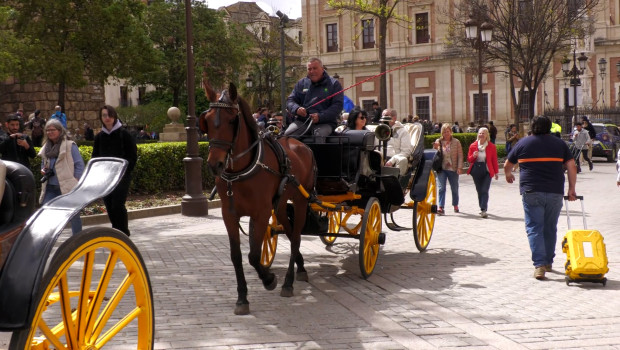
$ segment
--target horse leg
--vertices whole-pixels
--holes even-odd
[[[262,246],[265,233],[267,228],[270,215],[264,218],[262,216],[258,219],[250,218],[250,227],[249,231],[250,247],[250,251],[248,256],[250,265],[254,267],[257,272],[259,277],[263,283],[266,290],[273,290],[277,285],[277,278],[275,274],[269,271],[269,269],[260,264],[260,259]]]
[[[298,265],[298,279],[305,280],[307,281],[307,273],[303,266],[303,258],[300,252],[301,232],[305,223],[307,206],[307,201],[301,200],[294,200],[295,207],[294,214],[294,222],[292,230],[287,231],[287,237],[289,238],[291,246],[291,256],[289,261],[289,265],[283,286],[281,292],[281,297],[292,297],[294,288],[293,289],[294,275],[295,277],[294,268],[296,262]]]
[[[286,235],[288,239],[292,242],[291,234],[294,229],[291,225],[286,212],[286,201],[281,200],[277,212],[277,216],[278,222],[282,224]],[[298,252],[295,262],[297,266],[296,280],[308,282],[308,276],[306,271],[304,267],[304,259],[301,253]],[[303,225],[297,229],[300,233],[303,228]],[[305,216],[306,212],[303,210],[304,218],[305,223]],[[298,221],[295,216],[295,222],[299,222]],[[307,206],[307,203],[304,205]]]
[[[247,284],[244,275],[242,260],[242,255],[240,245],[240,241],[238,219],[225,217],[224,222],[228,232],[230,248],[231,260],[234,266],[237,283],[237,287],[238,297],[234,311],[234,315],[246,315],[250,313],[249,306],[249,302],[247,299]]]

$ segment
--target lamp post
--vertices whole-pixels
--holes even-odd
[[[482,95],[483,97],[483,52],[488,46],[492,39],[493,27],[490,23],[484,22],[480,24],[477,20],[470,18],[465,24],[466,38],[471,41],[472,47],[478,51],[478,83],[479,87],[478,96],[478,104],[477,119],[482,119],[484,113]]]
[[[195,81],[193,51],[192,16],[191,11],[191,0],[185,0],[186,32],[187,78],[188,102],[188,114],[186,131],[187,135],[187,156],[183,159],[185,170],[185,180],[186,194],[182,197],[181,208],[182,215],[189,216],[206,216],[208,212],[208,204],[205,196],[202,191],[202,178],[201,173],[202,159],[199,155],[198,140],[198,134],[196,126],[195,105]]]
[[[616,73],[618,78],[620,78],[620,61],[618,61],[615,65],[616,69]],[[617,92],[617,94],[616,105],[620,104],[620,88]]]
[[[598,62],[599,71],[599,75],[601,78],[601,92],[603,107],[604,108],[605,106],[604,81],[606,73],[606,66],[607,62],[605,58],[600,58]]]
[[[246,83],[246,87],[248,91],[249,94],[253,86],[253,79],[251,75],[252,74],[248,74],[247,78],[245,79]]]
[[[286,126],[286,101],[285,92],[286,88],[285,77],[285,36],[284,29],[289,20],[287,15],[278,10],[276,13],[280,20],[280,58],[281,64],[280,75],[280,83],[281,111],[284,117],[283,120],[284,120],[283,125]]]
[[[585,72],[585,70],[588,58],[583,51],[577,59],[575,48],[573,51],[573,65],[571,69],[570,65],[571,61],[567,59],[562,61],[562,69],[565,77],[570,77],[570,85],[573,89],[573,117],[572,124],[574,125],[577,119],[577,87],[582,85],[579,76]]]

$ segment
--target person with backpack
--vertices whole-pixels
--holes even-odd
[[[26,123],[25,126],[31,129],[31,136],[33,143],[34,147],[42,147],[42,142],[44,135],[44,129],[46,122],[46,120],[40,116],[40,110],[37,109],[34,113],[33,118]]]
[[[460,127],[458,121],[455,121],[452,127],[452,133],[462,133],[463,131]]]

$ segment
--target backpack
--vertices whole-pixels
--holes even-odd
[[[32,122],[32,131],[31,135],[34,137],[38,137],[43,135],[43,126],[41,122],[35,118]]]

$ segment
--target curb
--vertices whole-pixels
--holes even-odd
[[[128,211],[128,219],[131,220],[165,215],[180,214],[182,205],[173,205],[156,207],[132,210]],[[109,224],[109,219],[107,213],[99,214],[85,216],[81,216],[82,223],[84,226],[93,225]],[[220,208],[221,204],[220,200],[215,200],[211,201],[208,201],[208,209]]]

